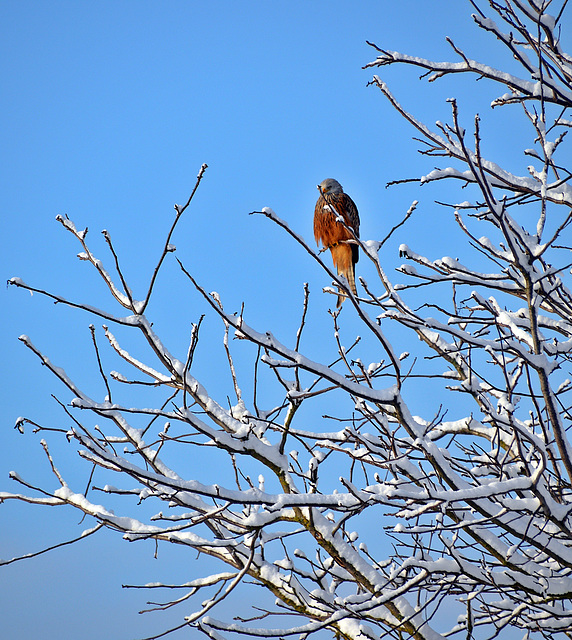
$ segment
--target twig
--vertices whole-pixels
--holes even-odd
[[[176,215],[171,227],[168,233],[162,253],[153,273],[147,293],[140,309],[140,313],[143,314],[149,302],[155,282],[162,264],[166,256],[172,249],[170,242],[175,229],[182,215],[190,204],[196,192],[205,172],[208,167],[208,164],[203,164],[199,171],[195,185],[188,200],[184,206],[175,205]]]
[[[95,328],[93,324],[90,324],[89,328],[90,330],[94,347],[98,364],[99,370],[105,384],[107,391],[107,398],[110,405],[112,402],[112,397],[110,387],[106,376],[103,369],[101,361],[98,347],[95,334]]]
[[[81,535],[73,539],[55,544],[39,551],[16,557],[9,560],[0,560],[0,566],[8,565],[21,560],[36,557],[43,554],[64,546],[70,545],[87,538],[95,533],[105,526],[103,523],[98,523],[93,528],[83,531]]]

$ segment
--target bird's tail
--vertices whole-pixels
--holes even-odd
[[[350,288],[354,295],[357,296],[357,290],[355,280],[355,266],[351,261],[348,267],[345,271],[338,269],[338,275],[342,275],[346,277]],[[337,301],[337,306],[338,310],[341,307],[344,300],[347,296],[340,288]]]

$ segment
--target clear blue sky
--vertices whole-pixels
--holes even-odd
[[[316,184],[327,177],[337,177],[359,206],[363,238],[381,239],[416,199],[421,200],[417,217],[387,249],[387,270],[398,266],[397,246],[404,241],[417,250],[448,253],[443,211],[432,204],[439,191],[410,186],[385,190],[388,180],[428,173],[434,163],[417,155],[412,130],[395,114],[376,88],[365,86],[373,72],[360,68],[376,56],[365,41],[429,58],[453,58],[444,36],[449,35],[471,55],[485,60],[495,49],[472,25],[470,3],[457,0],[348,1],[107,1],[101,2],[4,0],[0,5],[2,198],[1,273],[79,300],[104,305],[105,296],[88,266],[74,257],[80,249],[54,218],[65,213],[80,227],[89,227],[94,251],[111,264],[99,231],[108,228],[140,298],[176,203],[186,202],[201,163],[210,165],[194,203],[174,237],[178,256],[208,290],[217,290],[233,311],[244,299],[251,323],[288,341],[298,318],[303,282],[309,280],[317,311],[330,326],[325,312],[332,300],[319,292],[328,283],[316,264],[264,218],[247,215],[268,205],[311,242]],[[176,622],[183,611],[153,618],[137,615],[148,594],[121,590],[121,583],[192,579],[192,558],[165,548],[156,562],[151,544],[128,544],[108,534],[39,558],[0,569],[0,636],[12,640],[67,638],[119,640],[140,637]],[[31,481],[53,486],[37,436],[28,427],[23,437],[12,429],[20,414],[52,426],[68,425],[49,393],[67,394],[16,338],[24,332],[56,362],[89,384],[93,362],[87,327],[91,319],[14,288],[0,288],[3,378],[0,420],[0,490],[19,490],[7,477],[12,468]],[[450,116],[446,98],[458,94],[467,123],[496,96],[493,91],[460,78],[430,85],[417,81],[418,71],[380,70],[403,105],[430,123]],[[7,504],[0,506],[0,557],[7,558],[77,535],[84,527],[77,513]],[[172,263],[159,283],[164,295],[152,318],[177,348],[184,348],[189,326],[204,309]],[[499,162],[505,153],[492,121],[487,153]],[[67,460],[67,475],[75,477],[69,450],[54,444],[54,451]],[[216,380],[218,371],[206,370],[205,377]],[[504,123],[503,136],[511,138],[510,124]]]

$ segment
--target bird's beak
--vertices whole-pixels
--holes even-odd
[[[321,187],[322,186],[318,184],[317,187],[317,188],[319,191],[321,195],[323,195],[323,191]]]

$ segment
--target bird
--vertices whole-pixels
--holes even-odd
[[[359,258],[359,246],[355,243],[347,242],[359,237],[360,218],[357,207],[351,197],[344,192],[340,183],[332,178],[327,178],[317,185],[320,195],[316,203],[314,215],[314,234],[318,247],[322,243],[325,249],[330,249],[334,265],[337,270],[338,275],[342,275],[346,278],[353,294],[357,295],[355,280],[355,266]],[[345,297],[340,288],[336,307],[340,308]],[[336,219],[341,217],[348,228]]]

